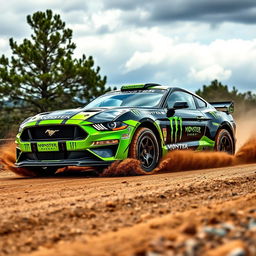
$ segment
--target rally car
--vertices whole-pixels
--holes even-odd
[[[117,90],[109,92],[95,99],[86,106],[81,108],[42,113],[26,119],[21,125],[16,138],[17,148],[17,155],[16,166],[30,169],[34,171],[51,173],[62,167],[69,166],[88,166],[105,167],[117,160],[122,160],[128,158],[134,158],[140,160],[142,168],[148,172],[152,171],[157,165],[160,159],[169,151],[190,149],[223,151],[233,155],[235,151],[235,132],[236,126],[231,113],[234,107],[232,102],[221,102],[209,103],[200,97],[184,89],[176,87],[169,87],[151,83],[146,84],[126,85]]]

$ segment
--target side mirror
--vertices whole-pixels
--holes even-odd
[[[172,108],[168,108],[167,113],[167,117],[171,117],[175,114],[175,110],[178,109],[182,109],[187,108],[189,107],[187,102],[182,102],[179,101],[175,102],[173,107]]]
[[[175,102],[173,108],[176,109],[181,109],[188,108],[189,107],[187,102],[183,102],[179,101],[177,102]]]

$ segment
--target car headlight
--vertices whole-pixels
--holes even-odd
[[[129,126],[121,122],[117,121],[118,122],[112,121],[114,122],[109,122],[93,124],[92,126],[97,130],[100,131],[113,131],[126,129]]]

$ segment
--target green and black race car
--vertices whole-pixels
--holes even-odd
[[[230,113],[233,111],[233,102],[225,102],[209,103],[195,94],[180,88],[163,86],[156,84],[150,84],[128,85],[124,86],[119,90],[109,92],[97,98],[82,108],[42,113],[27,119],[21,124],[16,140],[17,146],[17,157],[16,166],[30,169],[34,171],[51,173],[59,168],[67,166],[93,166],[102,167],[110,165],[114,161],[129,158],[139,159],[144,170],[150,172],[156,167],[161,157],[171,150],[190,149],[224,151],[233,155],[235,151],[235,123]]]

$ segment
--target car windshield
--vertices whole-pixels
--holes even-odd
[[[132,92],[131,91],[127,92],[112,93],[101,96],[97,98],[91,102],[85,107],[87,108],[104,107],[155,107],[159,104],[162,97],[166,91],[164,90],[152,90],[149,92],[140,92],[136,91]]]

